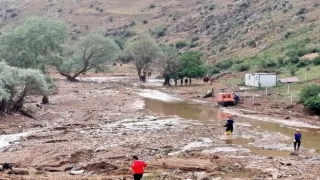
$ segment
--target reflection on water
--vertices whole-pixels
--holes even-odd
[[[145,108],[158,112],[164,113],[166,115],[176,115],[186,119],[190,119],[199,120],[204,124],[224,124],[223,120],[225,120],[228,115],[216,109],[211,107],[207,104],[205,105],[191,104],[184,102],[166,102],[150,99],[145,99]],[[253,128],[258,129],[261,131],[267,131],[271,132],[280,133],[279,132],[287,136],[292,137],[292,142],[293,138],[293,134],[295,133],[295,128],[294,128],[279,124],[251,119],[247,118],[237,117],[235,122],[246,124],[250,124]],[[302,147],[310,149],[315,149],[320,150],[320,134],[317,129],[305,128],[299,128],[301,131],[303,136]],[[281,156],[288,155],[290,151],[278,151],[262,149],[261,148],[247,147],[251,140],[247,138],[236,139],[229,139],[225,140],[227,144],[240,144],[250,149],[253,153],[261,155],[275,155]]]

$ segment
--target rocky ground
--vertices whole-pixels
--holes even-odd
[[[180,89],[181,93],[177,93],[177,89],[163,89],[157,80],[151,80],[146,84],[142,85],[133,78],[117,77],[101,78],[83,78],[81,83],[70,83],[63,80],[58,81],[58,93],[50,97],[50,104],[37,107],[37,103],[42,97],[33,96],[28,98],[28,108],[33,109],[35,119],[31,119],[18,115],[1,116],[1,131],[0,142],[1,147],[0,164],[6,163],[13,163],[14,169],[0,172],[1,179],[52,179],[56,180],[79,179],[123,179],[130,177],[129,168],[131,161],[131,155],[137,155],[146,161],[149,165],[145,179],[239,179],[315,179],[319,176],[320,158],[317,150],[304,146],[298,155],[290,156],[291,150],[291,138],[285,133],[268,131],[255,125],[254,122],[239,119],[235,133],[231,136],[224,135],[223,121],[216,117],[216,110],[199,98],[189,103],[182,101],[187,96],[182,92],[187,92],[187,88]],[[175,92],[175,96],[160,92]],[[199,118],[192,115],[199,114]],[[202,111],[198,114],[199,107]]]

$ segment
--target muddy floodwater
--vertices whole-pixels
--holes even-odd
[[[235,131],[232,136],[225,139],[226,144],[236,144],[241,145],[245,148],[250,149],[252,153],[257,155],[276,156],[288,156],[292,150],[293,136],[297,127],[293,127],[282,124],[241,117],[235,117]],[[223,126],[225,118],[224,113],[214,107],[210,107],[210,104],[205,104],[201,105],[183,101],[169,102],[162,101],[153,99],[145,98],[145,108],[160,113],[171,116],[172,115],[178,116],[185,119],[199,120],[202,125],[211,128],[224,128]],[[319,154],[320,146],[320,129],[310,128],[298,127],[303,136],[302,147],[308,150]],[[278,139],[283,137],[286,143],[278,143]],[[261,138],[267,139],[264,142],[256,142]]]

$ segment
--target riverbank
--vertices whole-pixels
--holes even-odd
[[[291,126],[270,122],[259,121],[238,117],[233,136],[224,136],[223,119],[221,112],[207,104],[185,100],[183,94],[171,93],[162,93],[170,90],[157,86],[157,81],[141,85],[134,78],[105,79],[87,78],[86,82],[70,83],[63,80],[58,81],[59,92],[51,97],[51,103],[35,110],[36,119],[30,119],[20,116],[8,116],[1,119],[2,124],[1,129],[5,134],[16,132],[32,132],[18,140],[14,139],[10,146],[2,147],[0,157],[2,163],[7,162],[13,164],[15,168],[25,169],[30,175],[8,175],[7,172],[0,173],[0,177],[10,179],[74,179],[117,179],[129,176],[130,156],[137,155],[149,164],[148,173],[146,179],[182,179],[208,177],[219,179],[250,179],[254,178],[267,179],[278,177],[297,179],[304,177],[312,178],[319,176],[318,166],[320,162],[317,146],[307,143],[312,136],[320,134],[305,131],[306,139],[298,156],[290,156],[292,149],[292,143],[291,136],[294,130]],[[27,102],[33,102],[28,106],[36,107],[36,103],[41,97],[30,97]],[[69,175],[76,170],[83,173],[77,175]],[[300,167],[298,173],[296,167]]]

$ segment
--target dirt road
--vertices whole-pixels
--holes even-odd
[[[131,155],[137,155],[146,161],[149,165],[145,179],[271,179],[279,178],[290,179],[314,179],[319,176],[320,158],[318,151],[320,143],[315,137],[319,136],[319,130],[317,126],[306,123],[309,127],[300,127],[306,136],[304,140],[302,149],[298,156],[290,156],[292,149],[292,135],[296,124],[284,124],[280,122],[257,121],[248,118],[236,117],[235,133],[231,136],[224,135],[223,120],[223,113],[200,99],[192,100],[186,100],[182,90],[178,93],[171,89],[163,89],[157,80],[152,80],[142,85],[133,78],[92,78],[85,78],[79,83],[70,83],[63,80],[58,81],[59,92],[51,97],[51,103],[40,108],[36,104],[40,97],[29,97],[28,106],[33,109],[36,120],[16,115],[12,115],[1,118],[0,155],[0,163],[8,162],[28,173],[24,175],[15,171],[0,172],[0,178],[5,179],[54,179],[58,180],[77,179],[122,179],[130,176],[128,171],[131,161]],[[77,175],[69,175],[73,171],[81,173]]]

